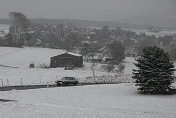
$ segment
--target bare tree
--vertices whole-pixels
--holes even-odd
[[[108,75],[109,77],[109,73],[113,71],[115,68],[115,66],[114,65],[110,63],[111,64],[104,65],[103,68],[107,73],[108,71]]]
[[[125,46],[119,41],[115,41],[111,42],[108,46],[109,52],[112,58],[115,60],[116,64],[120,63],[125,57]]]
[[[30,24],[30,22],[24,14],[19,12],[10,12],[9,14],[11,22],[11,24],[14,28],[15,31],[13,32],[16,33],[17,37],[17,44],[18,46],[22,46],[24,42],[22,38],[21,37],[22,33],[25,32]]]
[[[80,53],[85,57],[87,62],[88,62],[88,56],[90,48],[90,44],[86,43],[85,43],[83,44],[82,45],[82,49]]]
[[[97,65],[93,60],[92,66],[91,64],[91,68],[94,80],[95,80],[95,66]]]
[[[120,62],[117,66],[116,72],[121,76],[122,76],[123,72],[125,68],[125,67],[126,66],[121,63]]]

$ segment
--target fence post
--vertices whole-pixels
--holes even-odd
[[[22,77],[21,79],[21,82],[20,83],[22,87]]]
[[[9,81],[7,77],[7,85],[9,88]]]
[[[47,88],[49,88],[49,82],[47,80]]]
[[[1,77],[2,88],[3,86],[3,81]]]
[[[42,82],[41,81],[41,77],[40,80],[40,85]]]

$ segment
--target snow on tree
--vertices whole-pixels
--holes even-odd
[[[153,47],[147,47],[143,49],[143,53],[142,56],[135,60],[138,62],[134,65],[139,69],[133,70],[133,77],[136,81],[136,85],[140,87],[137,89],[143,93],[158,94],[169,94],[171,91],[171,85],[174,79],[174,70],[175,72],[174,66],[174,62],[170,61],[170,59],[168,53],[164,52],[164,50],[155,46],[151,46]]]
[[[102,67],[108,74],[109,77],[109,73],[113,71],[115,69],[115,65],[112,64],[112,63],[108,63],[110,64],[104,65]]]

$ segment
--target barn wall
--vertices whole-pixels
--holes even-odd
[[[80,57],[81,56],[76,56],[68,54],[61,54],[63,55],[54,56],[56,57],[51,57],[50,67],[52,68],[61,67],[69,67],[67,66],[82,67],[83,65],[83,57],[82,56]]]

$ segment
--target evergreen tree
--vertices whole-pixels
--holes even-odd
[[[143,49],[143,53],[141,57],[135,60],[138,62],[134,65],[138,68],[137,70],[133,70],[133,77],[136,81],[136,85],[139,86],[138,91],[139,89],[142,93],[159,94],[167,94],[171,92],[171,85],[173,81],[174,77],[173,75],[175,70],[174,67],[174,62],[170,61],[170,59],[168,53],[164,52],[164,50],[155,46],[151,46],[153,47],[148,47]]]

